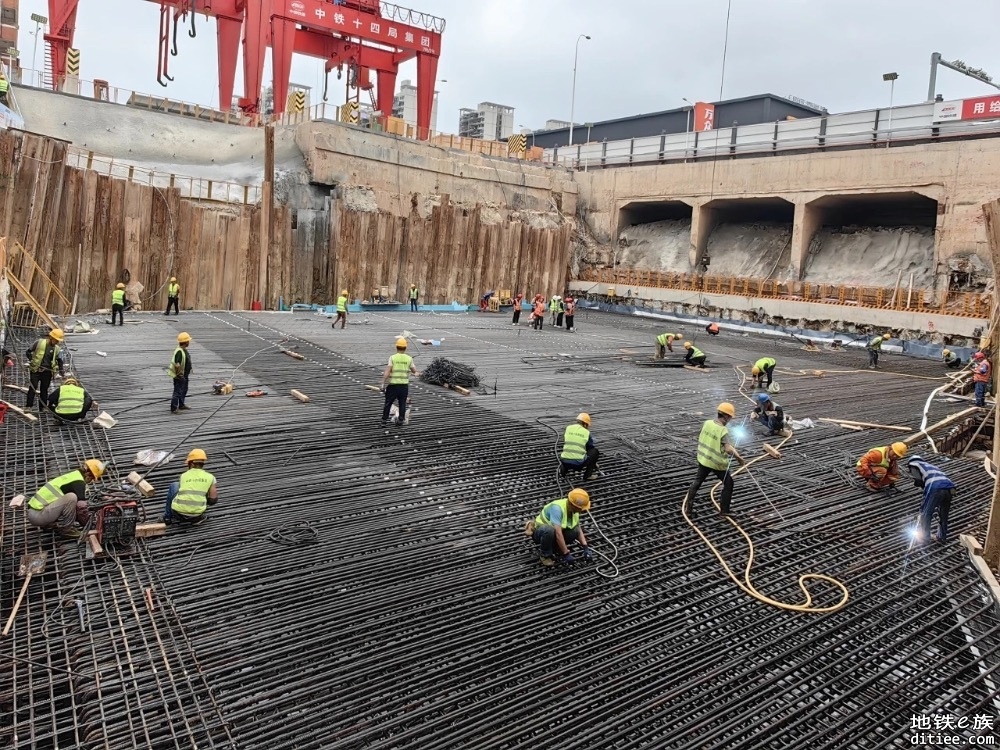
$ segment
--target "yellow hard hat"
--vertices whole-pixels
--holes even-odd
[[[169,280],[172,284],[173,283],[177,281],[176,277],[171,276]]]
[[[345,296],[349,294],[348,290],[347,289],[343,289],[345,290],[342,290],[341,294]]]
[[[684,349],[688,349],[692,348],[692,343],[689,341],[685,341],[683,345]]]
[[[178,333],[177,339],[178,343],[189,343],[192,339],[189,333],[185,332]]]
[[[407,349],[407,340],[402,337],[396,339],[395,345],[397,349]]]
[[[754,365],[752,368],[752,374],[755,376],[760,374],[760,369],[758,366]]]
[[[56,328],[49,331],[49,337],[58,342],[64,341],[64,333],[61,328]]]
[[[576,418],[577,422],[581,422],[588,427],[591,425],[591,418],[589,414],[582,411]]]
[[[890,447],[892,451],[897,457],[901,458],[906,456],[908,449],[907,445],[902,442],[893,442]]]
[[[717,408],[717,412],[724,414],[730,417],[735,417],[735,408],[732,403],[726,402],[721,402]]]
[[[942,353],[944,355],[942,356],[947,356],[951,355],[952,352],[948,349],[944,349]]]
[[[197,462],[207,462],[207,456],[204,450],[197,448],[190,451],[186,459],[186,463]]]
[[[83,464],[95,479],[100,479],[103,475],[105,471],[105,465],[102,461],[95,459],[87,459]]]
[[[121,290],[126,288],[124,283],[119,282],[116,286],[116,289]]]
[[[891,332],[887,332],[883,334],[883,338],[887,339],[891,339],[892,338],[892,334]]]
[[[64,379],[63,384],[66,385],[80,385],[79,381],[75,377],[71,376]]]
[[[580,488],[575,488],[568,493],[568,502],[575,508],[580,511],[589,511],[590,503],[589,493],[585,490]]]

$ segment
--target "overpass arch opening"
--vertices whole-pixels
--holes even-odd
[[[713,276],[734,276],[758,279],[784,279],[789,276],[791,264],[791,245],[796,207],[790,201],[777,197],[757,197],[740,199],[717,199],[703,205],[694,238],[696,267]]]
[[[622,266],[667,272],[687,272],[692,270],[690,262],[691,232],[693,208],[685,202],[676,200],[640,201],[628,203],[619,210],[617,239],[618,243],[618,263]]]

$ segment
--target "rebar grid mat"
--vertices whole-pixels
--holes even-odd
[[[0,608],[7,612],[19,583],[10,566],[23,552],[50,550],[49,568],[31,587],[11,635],[0,647],[0,742],[18,747],[149,748],[583,748],[911,748],[911,717],[918,714],[996,715],[1000,622],[992,601],[955,540],[958,532],[983,533],[992,487],[977,461],[939,459],[959,485],[947,546],[913,546],[905,533],[920,506],[918,489],[872,496],[850,483],[858,455],[905,434],[883,430],[848,431],[830,423],[796,433],[778,461],[762,462],[737,482],[733,513],[755,539],[754,585],[779,600],[798,601],[797,577],[808,570],[835,576],[851,590],[848,606],[829,615],[799,614],[761,605],[738,590],[678,512],[693,473],[696,434],[721,399],[735,402],[740,421],[749,411],[736,370],[767,354],[778,359],[779,400],[792,417],[832,417],[915,427],[941,368],[935,363],[883,355],[883,373],[864,372],[865,352],[805,353],[796,342],[686,332],[709,355],[710,373],[634,367],[629,358],[651,355],[655,323],[592,313],[577,316],[578,333],[512,327],[498,315],[352,315],[347,329],[333,331],[322,315],[199,313],[173,318],[141,314],[125,326],[67,340],[84,384],[120,424],[109,432],[87,426],[26,424],[10,414],[3,427],[5,499],[91,456],[112,462],[102,484],[116,487],[140,449],[176,449],[177,458],[148,475],[158,494],[140,503],[148,519],[160,516],[165,491],[192,446],[206,449],[221,498],[205,525],[136,543],[133,553],[85,562],[81,546],[26,526],[23,513],[3,506]],[[583,563],[568,570],[542,570],[519,529],[557,495],[555,440],[579,410],[591,411],[604,476],[588,484],[598,522],[620,549],[621,577],[608,582]],[[380,428],[381,396],[372,392],[401,331],[446,341],[433,352],[472,365],[490,394],[467,397],[427,384],[412,384],[413,422],[402,428]],[[170,382],[164,371],[179,329],[193,334],[191,412],[169,414]],[[747,561],[744,540],[709,510],[706,484],[698,498],[699,524],[736,569]],[[941,400],[932,404],[931,423],[968,405]],[[749,423],[741,452],[757,456],[762,440]],[[833,604],[840,595],[830,586],[813,590],[818,604]],[[419,370],[432,360],[431,348],[410,345]],[[210,395],[216,379],[235,383],[233,397]],[[306,405],[287,397],[293,387],[310,396]],[[269,391],[263,399],[242,395],[256,386]],[[784,373],[825,369],[825,378]],[[592,546],[607,546],[588,526]]]

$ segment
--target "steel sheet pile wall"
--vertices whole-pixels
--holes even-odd
[[[50,746],[125,747],[130,733],[143,748],[220,747],[229,741],[242,748],[780,748],[912,747],[912,714],[996,715],[994,677],[1000,654],[1000,620],[958,545],[910,549],[903,531],[920,504],[916,490],[873,498],[846,481],[856,455],[901,433],[852,432],[827,424],[795,435],[781,461],[760,462],[736,481],[735,518],[754,539],[753,584],[774,599],[801,603],[798,575],[815,571],[839,578],[851,590],[848,606],[830,615],[793,613],[761,604],[740,591],[677,509],[692,472],[693,446],[701,420],[725,397],[747,412],[732,365],[773,353],[783,369],[827,368],[826,379],[779,373],[782,399],[794,416],[837,416],[914,426],[940,371],[935,364],[887,358],[884,374],[853,371],[858,353],[809,355],[795,345],[729,336],[699,341],[717,367],[711,374],[636,368],[628,351],[651,351],[652,324],[587,313],[577,318],[580,334],[512,327],[497,316],[354,315],[346,331],[332,331],[323,316],[216,314],[145,323],[74,340],[78,371],[121,424],[106,435],[85,429],[7,427],[4,448],[24,458],[3,476],[5,498],[85,452],[117,457],[120,475],[140,448],[170,448],[219,409],[176,453],[202,446],[219,481],[220,501],[207,525],[145,542],[140,554],[111,563],[82,563],[77,549],[24,528],[23,517],[3,507],[4,561],[40,545],[61,551],[16,625],[10,653],[83,673],[73,684],[42,666],[17,664],[3,710],[24,747]],[[620,549],[621,577],[603,580],[588,563],[571,570],[542,570],[521,535],[522,524],[556,493],[555,435],[580,408],[591,409],[605,477],[591,483],[595,518]],[[394,337],[405,329],[442,347],[412,346],[418,369],[440,354],[477,366],[489,393],[465,398],[431,385],[413,387],[414,420],[407,428],[383,429],[376,423],[382,399],[361,386],[377,382]],[[187,414],[169,415],[162,366],[179,325],[192,333],[196,381]],[[962,488],[953,511],[952,529],[982,531],[991,489],[975,461],[954,461],[947,466]],[[703,494],[698,524],[736,572],[747,562],[747,543],[728,522],[709,512]],[[181,470],[178,459],[149,475],[160,494],[145,509],[158,514],[164,488]],[[81,633],[74,609],[60,606],[81,592],[87,597],[90,629]],[[217,378],[236,378],[232,400],[205,392]],[[813,584],[815,605],[832,605],[839,595],[830,585]],[[593,547],[609,551],[589,518],[584,520]],[[1,603],[6,611],[16,583],[4,575]],[[248,400],[241,392],[263,383],[270,395]],[[935,404],[931,419],[965,406]],[[305,405],[285,395],[294,387],[311,396]],[[760,437],[743,444],[747,456],[759,455]],[[304,362],[280,354],[282,347],[303,353]],[[143,602],[145,587],[153,589],[153,612]]]

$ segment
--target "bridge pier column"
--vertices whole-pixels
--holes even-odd
[[[809,203],[795,203],[791,249],[790,269],[795,280],[802,280],[808,258],[809,250],[812,241],[821,224],[822,217],[820,208]]]
[[[707,265],[703,262],[708,256],[707,246],[708,241],[716,221],[716,210],[706,204],[693,206],[690,236],[690,243],[689,260],[691,268],[701,272],[705,272]]]

